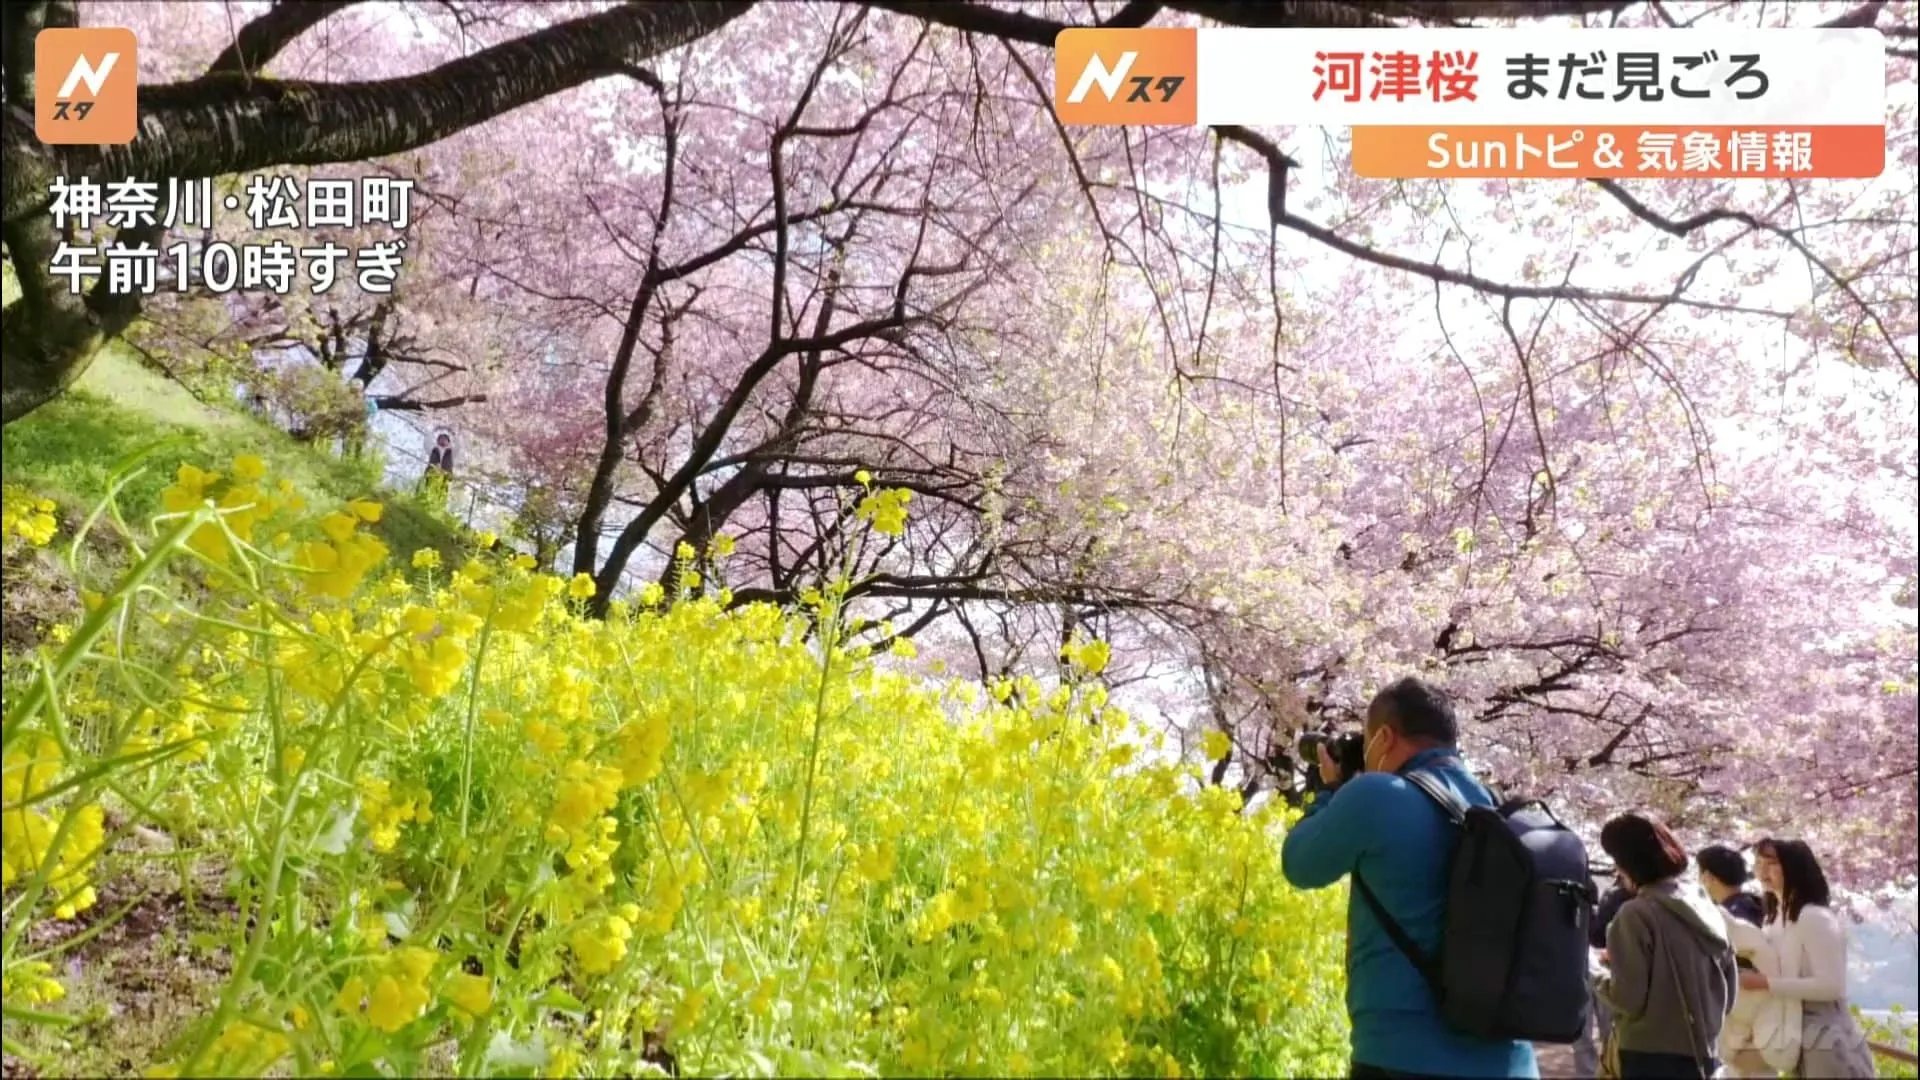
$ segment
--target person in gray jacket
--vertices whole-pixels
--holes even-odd
[[[1595,990],[1613,1017],[1621,1080],[1705,1080],[1718,1070],[1717,1049],[1722,1027],[1736,996],[1738,972],[1724,913],[1702,890],[1678,880],[1690,864],[1686,852],[1663,825],[1639,814],[1625,814],[1608,821],[1601,831],[1600,843],[1635,896],[1622,905],[1606,931],[1609,972]]]

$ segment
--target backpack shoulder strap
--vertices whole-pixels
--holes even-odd
[[[1384,906],[1366,883],[1356,869],[1351,876],[1354,887],[1377,921],[1395,945],[1415,968],[1434,994],[1436,1001],[1444,1001],[1444,986],[1436,964],[1412,940],[1401,925],[1387,912]]]
[[[1699,1055],[1698,1031],[1684,981],[1680,973],[1675,949],[1670,945],[1665,950],[1668,969],[1672,977],[1678,1002],[1688,1030],[1689,1051],[1688,1056],[1693,1058],[1697,1065],[1712,1058],[1711,1049],[1704,1059]],[[1666,918],[1683,926],[1690,935],[1699,935],[1691,920],[1685,916],[1680,902],[1655,892],[1648,897],[1655,902],[1654,907],[1664,910]]]
[[[1564,831],[1568,827],[1560,820],[1549,804],[1542,799],[1532,797],[1511,798],[1500,804],[1498,811],[1502,817],[1509,817],[1523,809],[1534,808],[1556,827]]]
[[[1404,929],[1388,912],[1357,870],[1351,874],[1355,889],[1388,936],[1419,973],[1432,991],[1437,1001],[1444,1001],[1444,987],[1436,962],[1418,947]],[[1464,825],[1467,809],[1465,803],[1437,776],[1424,769],[1414,769],[1399,775],[1428,796],[1456,827]]]
[[[1466,803],[1444,782],[1435,774],[1425,769],[1416,769],[1400,774],[1403,778],[1423,792],[1439,806],[1453,824],[1457,826],[1465,823],[1468,808]]]

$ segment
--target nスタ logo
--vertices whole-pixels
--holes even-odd
[[[1055,109],[1061,121],[1067,124],[1102,125],[1124,124],[1186,126],[1197,122],[1197,32],[1183,27],[1127,30],[1069,29],[1056,36]]]
[[[1156,93],[1162,103],[1169,102],[1187,80],[1183,75],[1140,75],[1127,79],[1139,55],[1135,50],[1121,53],[1118,65],[1112,69],[1107,69],[1098,53],[1090,57],[1086,67],[1067,99],[1070,104],[1081,103],[1093,87],[1097,86],[1108,101],[1112,102],[1124,83],[1130,81],[1132,89],[1125,99],[1127,103],[1151,103],[1150,90]]]
[[[36,135],[43,143],[105,145],[131,143],[137,132],[137,41],[131,29],[104,27],[100,28],[48,28],[35,36],[34,110]]]

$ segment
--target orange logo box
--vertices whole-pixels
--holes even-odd
[[[133,32],[125,28],[51,28],[40,31],[35,37],[35,132],[40,141],[49,144],[126,144],[137,135],[137,41]]]
[[[1075,28],[1062,31],[1056,37],[1055,109],[1061,123],[1072,125],[1141,125],[1190,126],[1197,123],[1197,31],[1184,28],[1110,30]]]

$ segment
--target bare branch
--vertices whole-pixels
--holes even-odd
[[[259,74],[273,58],[302,34],[338,12],[353,5],[358,0],[307,0],[301,3],[279,3],[241,28],[230,45],[209,66],[206,75],[233,73],[251,76]]]

